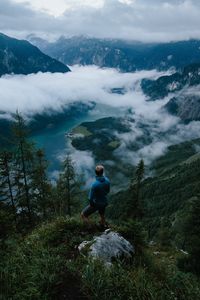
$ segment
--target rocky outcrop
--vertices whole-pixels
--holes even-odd
[[[111,229],[107,229],[103,234],[97,237],[90,241],[85,241],[80,244],[78,248],[80,252],[84,253],[85,252],[90,256],[96,259],[99,259],[103,261],[103,262],[107,264],[111,264],[112,260],[123,258],[125,259],[129,259],[133,256],[134,252],[134,247],[125,239],[118,233],[110,230]]]

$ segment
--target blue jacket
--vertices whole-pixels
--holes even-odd
[[[107,199],[106,195],[109,193],[110,189],[110,182],[108,178],[104,176],[96,176],[96,180],[93,183],[90,190],[89,197],[89,201],[91,205],[103,206],[107,205]]]

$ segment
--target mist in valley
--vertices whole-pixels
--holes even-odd
[[[69,139],[66,139],[65,133],[77,126],[84,121],[94,121],[103,117],[116,116],[121,117],[129,123],[130,132],[126,133],[122,133],[114,132],[115,137],[120,140],[120,146],[114,152],[115,162],[109,161],[105,162],[109,165],[115,164],[116,162],[125,164],[136,165],[140,159],[144,159],[146,166],[150,165],[155,159],[165,154],[169,145],[175,144],[190,139],[199,137],[199,130],[200,122],[194,121],[186,125],[177,117],[170,115],[163,107],[172,97],[177,95],[172,93],[163,99],[155,101],[150,101],[144,94],[141,89],[140,85],[142,78],[155,79],[163,75],[168,75],[172,72],[159,72],[155,70],[149,71],[141,71],[133,73],[122,73],[114,69],[105,68],[101,69],[95,66],[73,66],[70,73],[41,73],[26,75],[6,75],[0,78],[0,102],[1,118],[12,119],[12,114],[18,110],[25,118],[29,122],[37,115],[58,115],[62,113],[71,105],[78,105],[82,103],[89,106],[87,113],[83,116],[76,115],[70,120],[66,119],[61,127],[59,123],[51,129],[51,124],[46,124],[48,130],[42,130],[34,137],[41,147],[46,150],[48,158],[52,161],[50,169],[52,178],[56,178],[58,173],[59,165],[66,153],[70,153],[76,164],[77,171],[84,174],[86,182],[90,182],[90,178],[93,174],[92,171],[97,160],[93,155],[92,151],[80,151],[73,148]],[[141,142],[138,148],[133,152],[134,143],[139,139],[145,139],[148,134],[148,142]],[[192,91],[197,94],[197,88]]]

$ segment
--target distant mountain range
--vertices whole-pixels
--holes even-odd
[[[151,80],[143,79],[141,85],[144,93],[152,100],[154,100],[163,98],[169,94],[175,92],[182,90],[185,86],[190,87],[200,84],[200,63],[189,65],[185,67],[184,68],[182,72],[177,72],[171,75],[159,77],[157,80]]]
[[[32,43],[40,48],[45,53],[53,57],[66,64],[71,65],[77,64],[84,65],[89,65],[94,64],[101,67],[110,67],[117,68],[122,71],[129,72],[137,70],[146,70],[153,69],[166,70],[173,67],[177,69],[181,69],[185,66],[194,63],[200,62],[200,40],[193,40],[177,42],[163,43],[158,44],[154,43],[146,43],[117,40],[111,40],[82,37],[76,37],[68,38],[62,37],[55,42],[50,43],[33,35],[29,35],[27,38]]]
[[[185,67],[182,72],[177,72],[173,74],[168,76],[164,76],[160,77],[156,80],[142,79],[141,85],[143,92],[148,96],[149,100],[156,100],[161,99],[171,94],[175,94],[165,106],[168,112],[181,118],[185,122],[189,122],[195,120],[200,120],[200,63],[196,64],[193,64]]]
[[[67,66],[43,53],[35,46],[31,45],[28,41],[23,40],[19,40],[12,38],[0,33],[0,76],[7,74],[25,74],[36,73],[40,71],[43,72],[61,72],[63,73],[71,71]]]

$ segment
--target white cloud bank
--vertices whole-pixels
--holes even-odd
[[[94,66],[90,66],[88,67],[72,67],[73,72],[69,72],[64,74],[60,73],[42,73],[26,75],[6,75],[0,78],[0,110],[10,113],[14,113],[18,110],[25,115],[30,116],[36,113],[43,112],[51,110],[60,111],[68,105],[69,103],[81,101],[87,103],[90,101],[94,101],[98,103],[107,104],[114,107],[127,106],[132,106],[140,112],[140,110],[146,110],[148,116],[150,110],[145,107],[149,105],[144,103],[144,97],[139,88],[139,83],[142,78],[156,78],[164,73],[153,71],[144,71],[133,73],[120,73],[113,69],[100,69]],[[114,94],[110,93],[111,88],[125,87],[128,92],[124,95]]]
[[[132,129],[130,133],[118,135],[122,142],[120,147],[116,150],[116,155],[124,159],[130,163],[136,164],[140,158],[145,158],[146,165],[165,152],[168,145],[199,137],[200,122],[192,122],[188,125],[180,124],[179,118],[174,117],[165,112],[161,108],[169,101],[169,97],[153,102],[147,101],[145,96],[140,89],[140,82],[142,78],[156,78],[164,74],[156,71],[143,71],[132,73],[121,73],[113,69],[100,69],[96,66],[78,67],[72,67],[73,72],[64,74],[58,73],[54,74],[48,73],[42,73],[27,75],[7,75],[0,78],[0,111],[6,112],[6,116],[12,113],[15,113],[17,109],[29,118],[36,113],[56,111],[61,111],[71,103],[80,102],[87,103],[94,101],[99,104],[104,104],[110,107],[110,110],[123,112],[128,109],[132,109],[132,116],[135,121],[131,123]],[[150,144],[141,145],[141,148],[134,152],[130,148],[130,144],[133,144],[137,138],[145,136],[145,128],[148,128],[151,140]],[[95,163],[88,152],[82,153],[86,160],[82,160],[81,169],[86,165],[88,171]],[[126,92],[124,95],[110,93],[112,88],[124,88]],[[80,152],[73,151],[73,158],[77,161],[80,156]],[[102,115],[96,114],[99,119]]]
[[[180,40],[192,38],[200,38],[200,2],[197,0],[100,0],[59,0],[55,1],[51,0],[45,0],[41,1],[37,0],[1,0],[0,19],[0,31],[18,36],[23,37],[30,33],[34,33],[40,36],[57,37],[61,35],[65,35],[69,36],[76,35],[88,35],[103,38],[116,38],[136,40],[149,42],[154,41],[163,41]]]

